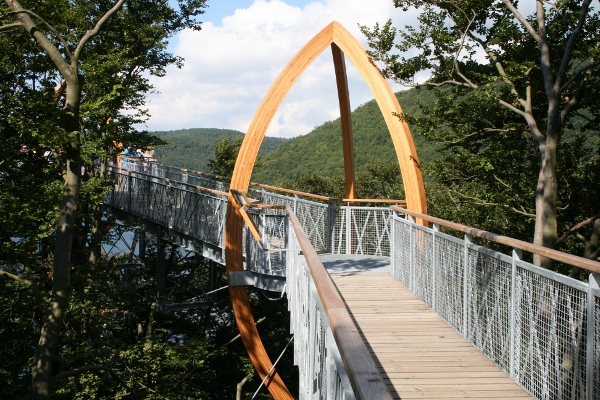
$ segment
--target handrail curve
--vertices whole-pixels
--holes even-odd
[[[517,239],[482,230],[458,223],[427,215],[396,206],[390,206],[391,210],[404,214],[455,230],[477,237],[508,246],[547,257],[557,261],[588,270],[595,273],[600,273],[600,262],[534,244]]]

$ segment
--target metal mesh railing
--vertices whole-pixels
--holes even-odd
[[[587,375],[588,381],[588,391],[593,394],[589,397],[594,400],[600,400],[600,290],[595,289],[590,297],[591,297],[591,310],[588,311],[588,315],[594,316],[594,330],[587,335],[593,339],[588,342],[588,353],[591,357],[593,361],[588,363]]]
[[[175,185],[141,174],[130,171],[119,172],[115,170],[109,170],[115,184],[114,189],[105,196],[105,204],[109,205],[163,226],[213,245],[223,247],[223,242],[227,197],[198,190],[189,186]]]
[[[390,209],[375,207],[331,207],[334,213],[333,222],[334,220],[331,236],[331,250],[332,254],[353,254],[383,256],[390,256],[390,224],[393,213]]]
[[[260,195],[261,202],[273,205],[281,205],[290,206],[297,216],[313,246],[317,251],[326,250],[328,247],[328,232],[329,222],[328,224],[329,209],[328,204],[319,203],[312,201],[299,198],[297,196],[291,197],[267,192],[263,190],[254,192]]]
[[[246,270],[268,275],[277,276],[285,276],[285,264],[287,244],[287,215],[253,212],[251,215],[261,235],[261,243],[257,242],[249,231],[248,227],[246,227],[245,238]]]
[[[300,223],[315,249],[340,254],[391,256],[393,275],[537,399],[575,399],[600,400],[600,290],[595,287],[534,266],[519,259],[516,253],[508,256],[445,234],[396,216],[387,208],[365,207],[334,207],[327,204],[251,189],[248,194],[266,204],[290,206],[296,213]],[[286,286],[292,319],[291,326],[295,336],[295,361],[301,371],[301,398],[349,398],[348,382],[313,283],[304,256],[299,252],[297,240],[283,209],[252,213],[262,239],[258,244],[247,231],[244,240],[247,269],[258,273],[282,276],[285,268]],[[194,188],[198,186],[226,190],[228,185],[201,175],[151,164],[126,161],[124,170],[109,169],[116,187],[104,197],[107,204],[222,248],[227,197]],[[170,179],[165,181],[153,176]]]
[[[289,231],[290,254],[287,259],[286,268],[286,289],[290,314],[290,329],[294,336],[294,363],[299,369],[299,399],[318,399],[349,400],[355,398],[353,393],[322,305],[310,273],[306,259],[299,250],[299,244],[294,231],[290,226]]]
[[[565,279],[560,281],[548,273],[523,262],[518,262],[515,279],[515,330],[514,379],[538,398],[547,399],[555,399],[559,398],[578,399],[585,398],[586,386],[586,350],[587,286],[576,281],[571,282]]]
[[[510,371],[509,363],[510,351],[510,307],[511,263],[511,259],[497,252],[493,252],[466,242],[466,264],[464,272],[466,277],[464,291],[466,306],[466,326],[463,335],[508,374]]]
[[[587,284],[541,268],[520,260],[516,253],[508,256],[474,244],[469,241],[455,238],[399,217],[394,217],[393,228],[392,270],[395,277],[409,288],[452,326],[531,394],[538,399],[598,399],[599,378],[600,336],[598,291]]]
[[[461,241],[451,236],[436,232],[435,239],[435,252],[434,254],[436,266],[433,283],[435,288],[434,295],[432,302],[438,313],[442,317],[454,328],[462,332],[464,322],[462,309],[458,308],[452,305],[459,304],[464,304],[464,292],[463,288],[464,278],[464,246]]]

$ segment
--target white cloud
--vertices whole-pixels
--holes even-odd
[[[200,32],[186,30],[180,33],[174,52],[186,59],[183,69],[170,68],[166,77],[154,79],[154,84],[161,93],[152,97],[149,106],[152,117],[147,125],[150,130],[165,130],[201,127],[228,128],[246,131],[255,112],[267,90],[290,59],[320,30],[333,20],[340,22],[366,47],[365,39],[359,30],[357,24],[372,26],[377,22],[383,23],[392,17],[399,26],[407,15],[394,8],[391,0],[370,0],[368,7],[363,0],[322,0],[309,3],[302,8],[290,6],[282,0],[256,0],[249,8],[236,10],[234,14],[223,18],[221,27],[207,21]],[[314,127],[339,116],[331,51],[324,51],[298,80],[275,116],[267,134],[271,136],[292,137],[307,133]],[[355,69],[347,62],[348,76],[353,109],[373,97]]]

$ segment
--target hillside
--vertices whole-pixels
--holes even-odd
[[[158,162],[169,165],[201,171],[207,171],[207,164],[209,160],[213,158],[213,144],[220,139],[226,137],[233,137],[244,136],[244,133],[234,130],[210,128],[195,128],[169,131],[156,131],[151,133],[170,143],[165,146],[156,146],[155,153]],[[290,139],[266,137],[262,144],[259,155],[265,155]]]
[[[343,175],[343,162],[341,124],[339,118],[325,123],[304,136],[300,136],[285,143],[263,157],[263,166],[252,177],[253,181],[268,183],[272,183],[276,180],[294,181],[300,177],[310,173],[317,173],[330,177]],[[390,135],[382,115],[375,101],[372,100],[356,108],[352,114],[356,170],[361,173],[370,161],[380,161],[386,163],[397,161]],[[417,100],[427,104],[433,102],[433,92],[423,89],[413,89],[396,94],[405,113],[417,113]],[[421,162],[431,160],[435,155],[435,145],[423,139],[417,133],[413,132],[418,154]]]

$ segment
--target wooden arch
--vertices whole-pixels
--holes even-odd
[[[353,149],[348,90],[344,61],[344,54],[351,60],[369,87],[383,115],[392,138],[400,167],[406,194],[407,208],[423,214],[427,213],[425,192],[416,149],[408,125],[397,117],[402,111],[394,93],[379,71],[372,63],[362,45],[340,24],[333,21],[306,44],[286,66],[266,94],[253,119],[240,149],[229,188],[243,192],[247,191],[257,154],[268,127],[275,113],[288,92],[300,76],[318,55],[331,45],[333,54],[341,113],[347,198],[354,198],[354,172]],[[256,328],[249,304],[247,290],[240,286],[229,286],[230,294],[238,328],[242,339],[250,357],[261,379],[268,375],[272,365]],[[225,239],[227,272],[243,271],[242,235],[243,222],[238,205],[230,191],[227,212]],[[291,395],[278,375],[272,373],[265,383],[273,396],[277,399],[292,399]]]

